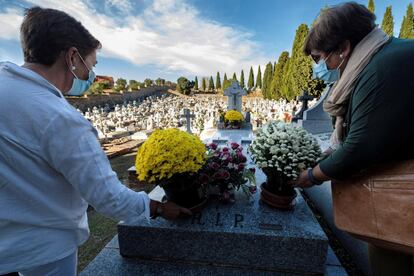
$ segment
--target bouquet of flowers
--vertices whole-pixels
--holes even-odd
[[[193,174],[198,172],[204,166],[206,159],[206,153],[205,146],[198,137],[177,129],[166,129],[164,130],[156,130],[151,135],[142,145],[137,152],[136,164],[136,168],[139,180],[149,182],[158,182],[162,180],[169,179],[174,175],[185,174]]]
[[[167,129],[165,130],[157,130],[152,133],[148,140],[144,142],[137,152],[136,165],[136,169],[139,180],[160,185],[164,189],[168,199],[184,207],[190,208],[198,205],[202,202],[206,202],[207,192],[207,187],[198,180],[199,171],[204,165],[206,161],[206,148],[199,138],[186,132],[176,129]]]
[[[220,148],[215,144],[213,143],[207,146],[207,160],[206,164],[200,173],[200,179],[202,183],[206,183],[210,185],[212,189],[216,188],[220,200],[227,202],[233,201],[231,194],[232,190],[239,190],[241,187],[245,193],[249,196],[256,191],[255,170],[254,168],[247,168],[246,164],[247,158],[242,152],[243,148],[237,143],[231,143],[229,147],[224,147]]]
[[[240,127],[240,125],[244,119],[242,114],[239,112],[235,110],[230,110],[226,112],[224,118],[226,124],[233,127]]]
[[[285,182],[296,179],[301,171],[314,165],[316,161],[321,155],[321,151],[316,139],[309,134],[302,128],[296,125],[276,121],[272,121],[261,128],[258,132],[255,139],[250,146],[250,150],[252,158],[255,162],[263,171],[267,175],[269,184],[269,178],[272,184],[278,183],[276,190],[283,194],[291,192],[293,189]]]

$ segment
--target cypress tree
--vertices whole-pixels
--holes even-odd
[[[258,71],[256,79],[256,88],[261,88],[262,86],[262,79],[260,66],[259,64]]]
[[[237,81],[237,77],[235,71],[233,74],[232,81]]]
[[[270,98],[273,99],[279,99],[282,97],[281,88],[284,69],[286,66],[289,59],[289,54],[287,51],[283,51],[280,55],[276,65],[274,68],[274,72],[273,76],[269,90]]]
[[[196,75],[195,79],[194,83],[195,81],[194,89],[196,92],[199,88],[198,87],[198,79]]]
[[[390,36],[392,36],[393,35],[394,23],[392,12],[392,6],[388,6],[386,9],[383,19],[381,27],[384,32]]]
[[[251,90],[254,86],[254,75],[252,67],[250,69],[248,82],[247,86],[248,84],[248,89]]]
[[[215,87],[214,86],[214,82],[212,76],[210,76],[208,88],[209,91],[214,91]]]
[[[369,0],[368,5],[368,10],[369,10],[373,13],[375,13],[375,7],[374,0]]]
[[[222,87],[221,83],[220,74],[221,73],[217,72],[216,79],[216,90],[220,90]]]
[[[206,79],[204,76],[202,79],[202,90],[205,91],[206,91]]]
[[[408,39],[414,39],[414,18],[413,7],[412,3],[410,3],[407,8],[406,14],[403,19],[399,35],[399,38]]]
[[[242,69],[240,79],[240,87],[244,88],[245,87],[244,78],[244,72]]]
[[[269,93],[269,89],[273,74],[273,67],[271,62],[267,63],[264,73],[263,78],[262,92],[263,96],[265,99],[269,99],[270,97]]]
[[[227,77],[226,73],[225,73],[223,81],[223,91],[225,91],[231,84],[231,83],[227,78]]]
[[[285,97],[290,100],[302,94],[305,89],[312,95],[317,95],[322,92],[317,89],[321,88],[316,84],[320,82],[318,81],[312,80],[312,59],[303,52],[304,44],[309,31],[307,24],[301,24],[296,31],[296,33],[292,49],[292,55],[289,61],[288,69],[286,73],[285,80],[283,81],[282,90]]]

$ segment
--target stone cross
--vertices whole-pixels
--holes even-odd
[[[191,114],[189,109],[184,109],[184,113],[179,117],[187,119],[186,120],[187,132],[191,134],[192,133],[191,130],[191,118],[195,118],[195,117],[194,113]]]
[[[230,87],[227,88],[224,93],[225,96],[228,96],[228,110],[236,110],[240,112],[242,111],[242,96],[247,94],[246,90],[240,87],[239,83],[237,81],[233,81]]]
[[[296,114],[292,120],[293,122],[297,122],[299,119],[303,119],[303,114],[308,108],[308,101],[312,100],[314,97],[310,95],[309,94],[307,91],[303,91],[303,95],[299,97],[299,101],[303,102],[302,103],[302,107],[300,111]]]

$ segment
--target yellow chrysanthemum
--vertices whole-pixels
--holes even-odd
[[[206,155],[206,150],[205,146],[199,138],[186,132],[176,129],[167,129],[165,130],[157,130],[152,133],[148,140],[143,143],[137,152],[136,163],[136,168],[138,175],[139,181],[155,182],[167,178],[171,178],[174,174],[189,173],[197,173],[205,163]]]
[[[243,115],[239,112],[235,110],[230,110],[226,112],[225,116],[225,120],[231,122],[239,122],[243,121]]]

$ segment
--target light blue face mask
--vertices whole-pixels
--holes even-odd
[[[321,59],[318,63],[314,63],[313,66],[313,74],[312,78],[315,79],[319,79],[323,81],[327,84],[330,84],[339,80],[340,76],[340,72],[339,68],[342,64],[344,60],[344,58],[342,61],[336,69],[329,70],[327,67],[326,60],[328,60],[331,54],[329,54],[327,58],[323,59]]]
[[[96,76],[92,69],[90,70],[83,59],[78,52],[78,54],[83,63],[88,70],[89,71],[89,75],[88,80],[83,80],[78,78],[72,70],[71,71],[75,78],[74,77],[72,87],[67,93],[67,95],[72,96],[81,96],[87,91],[94,81],[94,80]]]

